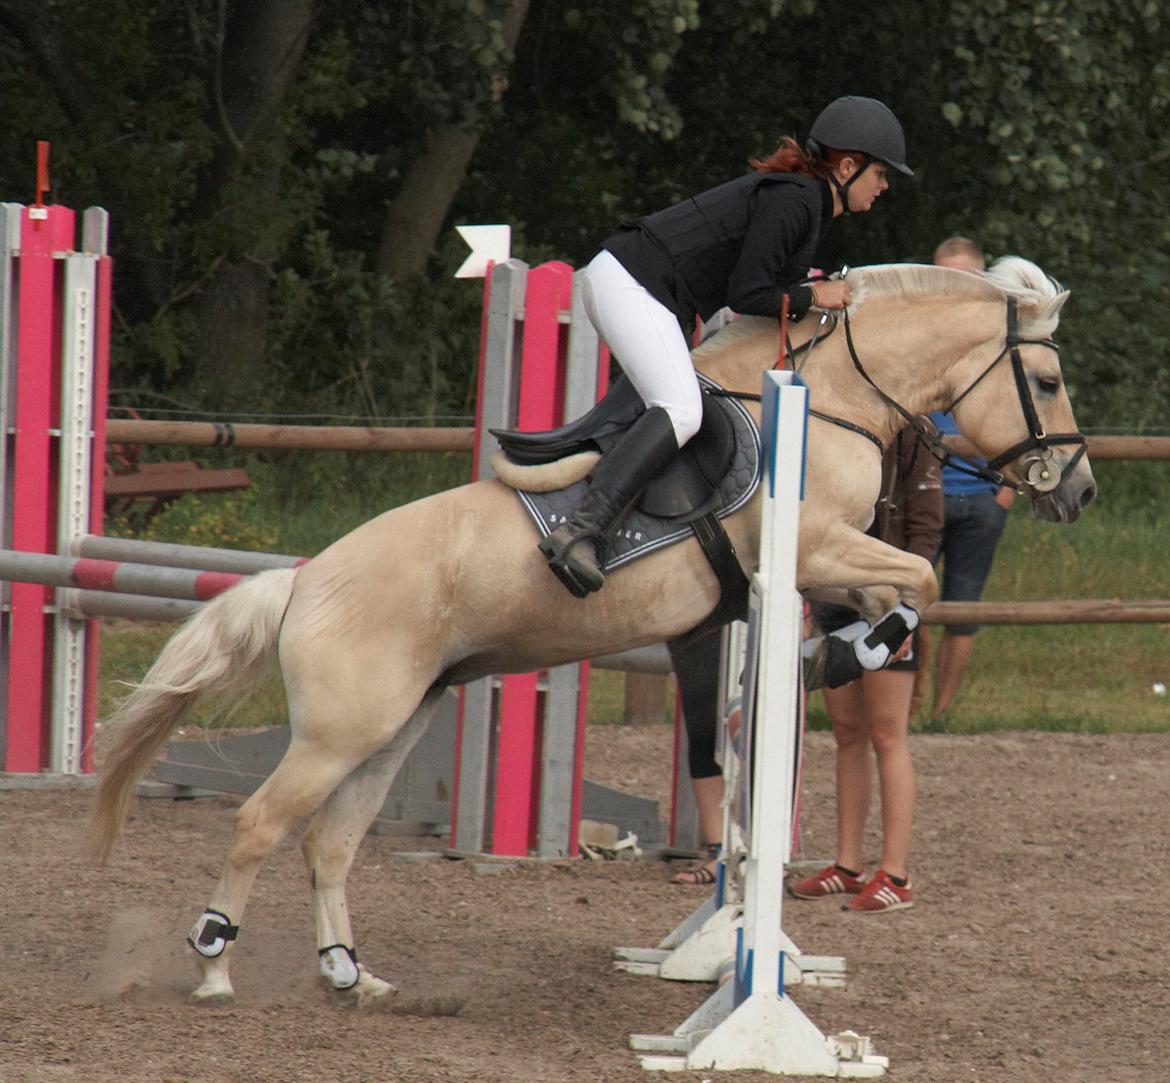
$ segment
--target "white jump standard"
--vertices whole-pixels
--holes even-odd
[[[850,1032],[827,1038],[800,1010],[785,991],[786,938],[781,929],[783,869],[790,856],[796,776],[797,718],[801,656],[802,601],[796,589],[797,525],[803,490],[808,394],[798,375],[773,371],[764,375],[763,398],[764,493],[759,571],[753,576],[742,738],[744,780],[736,813],[745,844],[743,918],[732,977],[669,1037],[633,1036],[630,1045],[643,1052],[643,1067],[663,1070],[760,1069],[781,1074],[843,1078],[873,1078],[884,1074],[888,1059],[870,1054],[869,1041]]]

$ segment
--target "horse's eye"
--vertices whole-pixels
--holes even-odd
[[[1037,384],[1040,390],[1046,394],[1055,394],[1058,390],[1060,386],[1060,382],[1058,378],[1052,377],[1037,377]]]

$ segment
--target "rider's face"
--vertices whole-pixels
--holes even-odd
[[[850,210],[855,213],[867,212],[871,209],[875,200],[888,188],[888,169],[884,162],[875,161],[865,168],[848,189]],[[850,163],[853,159],[846,158],[842,164]],[[856,169],[850,170],[849,175],[856,174]]]

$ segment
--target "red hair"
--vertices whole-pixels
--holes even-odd
[[[862,162],[868,157],[863,152],[825,147],[821,147],[819,157],[813,158],[790,136],[783,136],[774,152],[765,159],[752,158],[748,163],[759,172],[797,173],[809,176],[824,176],[839,165],[846,156]]]

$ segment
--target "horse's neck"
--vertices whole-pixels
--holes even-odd
[[[990,332],[987,302],[891,299],[863,306],[851,320],[851,331],[856,357],[874,385],[913,416],[948,407],[965,370],[990,361],[998,347]],[[812,352],[805,370],[812,408],[861,424],[888,444],[904,421],[902,415],[869,386],[853,361],[843,325],[839,325],[835,333]]]
[[[861,306],[851,318],[851,332],[858,361],[877,388],[914,416],[950,406],[958,389],[967,386],[1003,347],[1002,307],[991,301],[964,299],[879,297]],[[795,357],[808,384],[812,408],[865,427],[887,444],[904,422],[903,416],[875,391],[856,368],[849,349],[843,320],[830,332],[826,331],[806,359],[803,348],[817,328],[816,319],[809,317],[791,330]],[[710,351],[695,360],[699,370],[730,391],[759,392],[763,372],[775,366],[779,355],[779,327],[759,320],[757,332],[734,337],[725,348]]]

